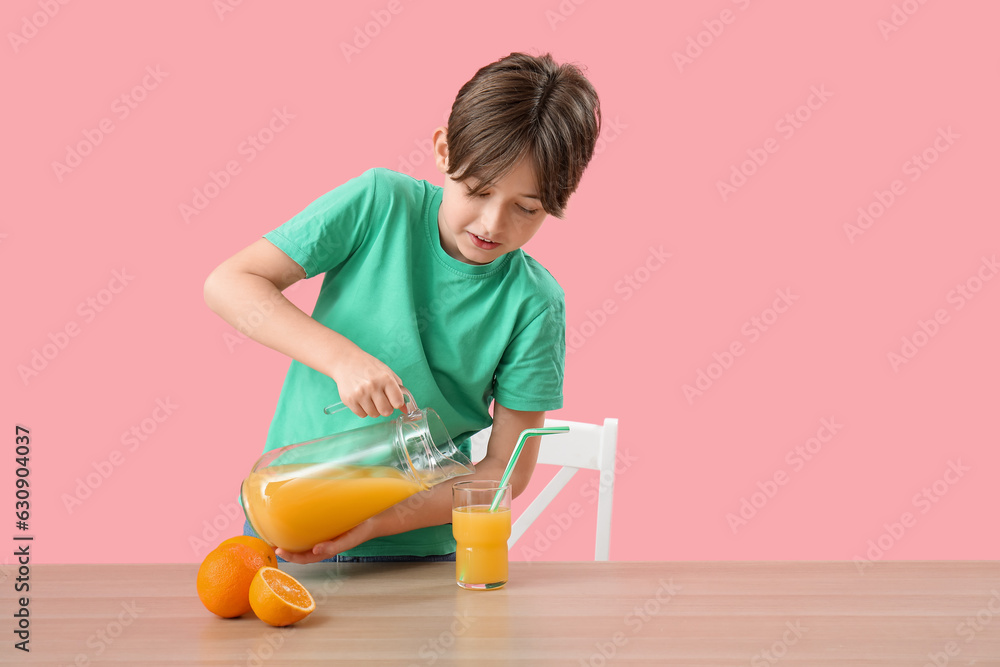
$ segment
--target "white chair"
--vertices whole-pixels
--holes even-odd
[[[569,426],[571,431],[562,434],[542,436],[537,460],[538,464],[558,465],[563,466],[527,507],[514,523],[508,545],[509,549],[523,536],[549,503],[556,497],[579,469],[599,470],[595,561],[606,561],[609,557],[609,552],[617,441],[618,420],[613,418],[607,418],[602,425],[579,422],[546,419],[545,426]],[[484,457],[491,429],[487,428],[472,436],[472,452],[474,462]]]

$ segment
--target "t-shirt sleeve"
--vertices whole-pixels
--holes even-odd
[[[515,334],[502,356],[495,375],[493,395],[495,400],[506,408],[525,411],[547,411],[561,408],[563,403],[562,393],[566,344],[565,333],[565,302],[560,298],[552,301],[520,331]]]
[[[307,279],[337,268],[362,245],[372,220],[376,189],[376,169],[372,168],[319,197],[288,221],[263,236],[303,268]]]

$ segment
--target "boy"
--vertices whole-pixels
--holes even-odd
[[[446,176],[444,188],[383,168],[372,168],[315,200],[297,215],[221,264],[205,281],[205,299],[210,308],[233,325],[270,302],[273,312],[247,334],[292,359],[263,451],[359,427],[358,417],[385,418],[404,406],[401,385],[411,391],[419,406],[437,410],[459,448],[470,456],[470,435],[492,424],[488,406],[493,399],[492,429],[485,457],[468,478],[499,479],[522,430],[543,425],[546,411],[561,408],[565,339],[564,293],[550,273],[520,249],[539,229],[547,214],[560,218],[594,152],[601,122],[598,94],[574,65],[557,65],[548,54],[539,57],[515,53],[481,69],[459,90],[446,127],[436,127],[432,137],[435,166]],[[391,508],[305,553],[277,552],[283,560],[299,563],[333,560],[454,560],[455,543],[451,533],[451,482],[423,491],[420,500]],[[311,317],[280,294],[295,281],[326,273]],[[526,488],[537,458],[538,437],[526,443],[511,479],[513,497]],[[328,417],[322,410],[338,397],[351,409]]]

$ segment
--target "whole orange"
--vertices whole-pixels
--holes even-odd
[[[209,611],[224,618],[233,618],[250,611],[249,588],[255,574],[261,567],[267,566],[265,560],[257,551],[243,544],[230,543],[222,545],[208,554],[200,566],[197,577],[197,589],[200,600]]]
[[[243,544],[254,549],[264,557],[267,565],[273,567],[277,567],[277,559],[274,548],[269,545],[263,540],[256,537],[245,535],[225,539],[220,545],[230,544],[234,543]]]

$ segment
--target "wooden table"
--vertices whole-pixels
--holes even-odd
[[[1000,666],[1000,564],[993,562],[878,562],[861,572],[850,562],[620,562],[512,563],[510,583],[499,591],[475,592],[456,588],[452,563],[281,565],[309,588],[318,602],[316,611],[301,623],[283,629],[265,625],[251,613],[237,619],[221,619],[204,610],[197,597],[194,583],[198,564],[100,565],[32,565],[30,573],[30,653],[14,650],[14,568],[0,568],[2,596],[0,663],[16,665],[238,665],[249,667],[292,665],[564,665],[821,666],[951,665]]]

